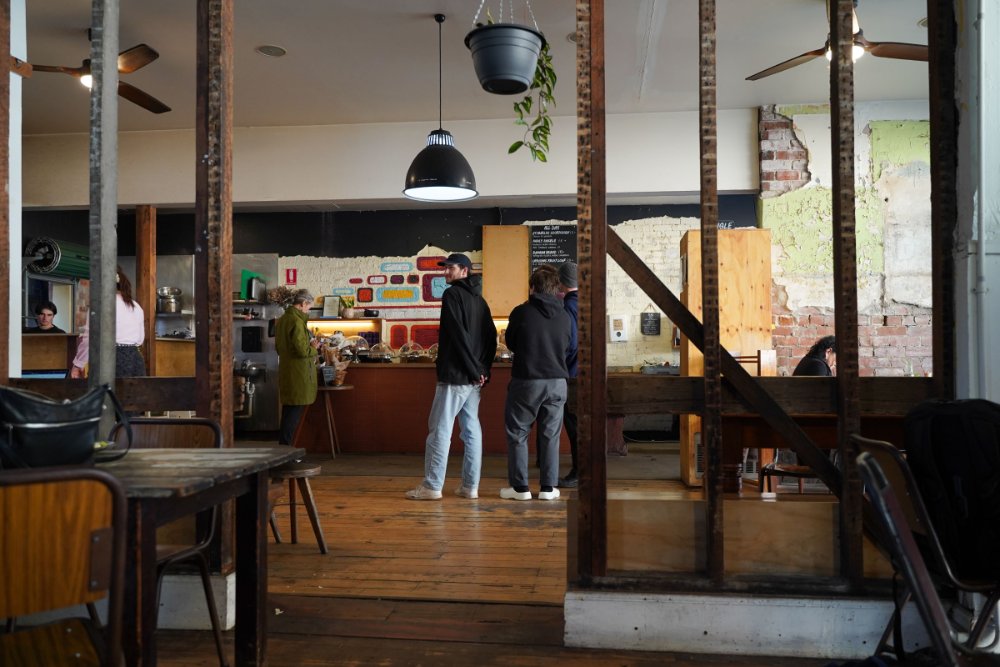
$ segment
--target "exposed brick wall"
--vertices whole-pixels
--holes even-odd
[[[811,177],[808,167],[808,151],[795,136],[792,119],[775,112],[775,106],[763,106],[759,112],[760,184],[761,198],[773,197],[802,187],[808,183]]]
[[[891,304],[878,313],[859,314],[859,372],[861,376],[879,376],[929,375],[932,371],[932,353],[931,310],[904,304]],[[776,351],[779,376],[791,375],[796,365],[815,341],[824,336],[834,334],[834,315],[832,309],[804,308],[796,312],[775,310],[772,340]]]

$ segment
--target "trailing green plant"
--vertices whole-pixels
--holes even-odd
[[[545,41],[539,55],[533,80],[525,97],[513,105],[517,117],[514,124],[525,128],[523,138],[513,143],[507,151],[511,155],[523,147],[527,148],[533,160],[546,162],[552,125],[552,121],[549,111],[550,106],[555,107],[554,89],[557,81],[557,76],[552,64],[552,57],[547,40]]]

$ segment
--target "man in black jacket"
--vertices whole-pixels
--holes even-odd
[[[562,425],[563,411],[567,396],[567,357],[572,346],[570,318],[557,294],[560,282],[558,270],[549,265],[541,265],[530,276],[531,294],[528,301],[514,308],[511,313],[505,339],[507,345],[514,354],[512,372],[505,405],[505,428],[508,450],[508,487],[501,489],[500,496],[505,499],[530,500],[532,496],[528,486],[527,459],[527,439],[533,422],[537,422],[540,476],[539,499],[553,500],[558,498],[559,441]]]
[[[406,497],[413,500],[439,500],[442,495],[454,421],[458,417],[464,449],[462,482],[455,495],[467,498],[477,498],[482,459],[482,433],[478,415],[481,388],[488,382],[497,344],[496,330],[489,307],[481,295],[481,278],[470,274],[473,264],[465,254],[453,253],[438,265],[444,267],[445,279],[449,286],[443,293],[439,332],[436,390],[428,421],[430,431],[425,444],[425,479],[414,489],[406,492]]]

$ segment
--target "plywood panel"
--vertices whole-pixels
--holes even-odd
[[[816,497],[787,495],[776,501],[760,501],[755,494],[749,498],[725,500],[725,571],[730,575],[758,575],[831,577],[838,573],[837,502],[833,496]],[[608,493],[608,569],[630,571],[636,570],[683,573],[704,571],[705,504],[704,500],[670,494],[626,491]],[[865,577],[888,578],[892,576],[891,566],[867,538],[864,544]]]
[[[195,343],[191,340],[169,340],[157,339],[155,343],[156,351],[156,375],[162,377],[182,377],[195,375]]]
[[[756,355],[759,350],[771,350],[771,254],[770,231],[761,229],[738,229],[734,230],[719,230],[718,241],[719,273],[719,316],[721,345],[734,355]],[[701,234],[699,230],[691,230],[682,237],[680,248],[682,271],[681,301],[698,319],[702,321],[701,280]],[[693,486],[701,483],[701,475],[697,466],[697,440],[701,430],[700,418],[695,415],[682,415],[680,419],[681,475],[684,482]],[[698,376],[704,373],[703,354],[682,335],[680,353],[681,375]],[[772,368],[760,369],[754,364],[746,368],[754,375],[765,375]]]
[[[528,299],[528,279],[530,274],[529,227],[522,225],[500,226],[483,226],[483,295],[490,307],[493,315],[497,317],[506,317],[514,307]]]

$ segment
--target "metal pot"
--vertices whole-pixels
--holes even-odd
[[[257,302],[263,302],[266,294],[266,284],[260,277],[252,277],[248,279],[247,292],[247,296],[249,300]]]
[[[162,286],[157,289],[157,295],[160,297],[178,297],[182,294],[182,290],[178,287],[166,286]]]
[[[164,296],[160,295],[157,300],[157,311],[161,313],[181,313],[181,304],[179,296]]]

